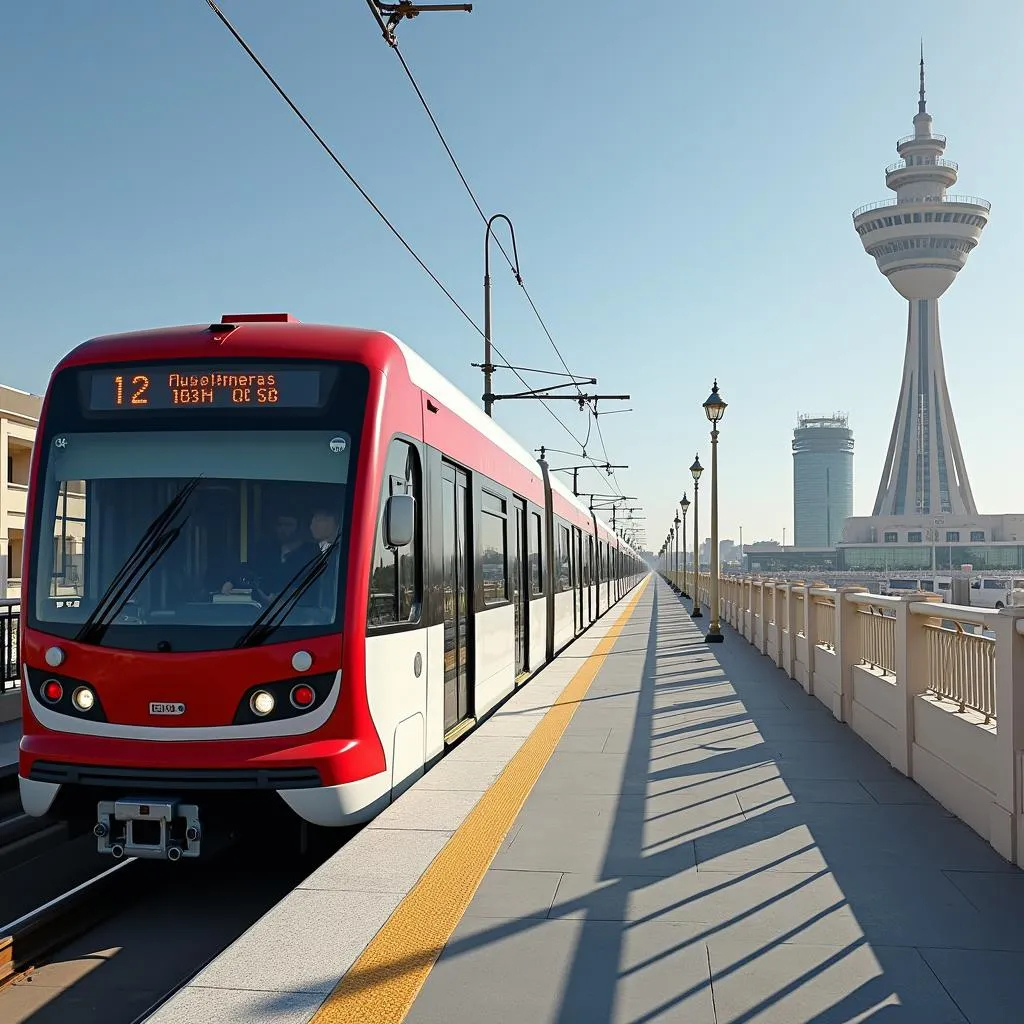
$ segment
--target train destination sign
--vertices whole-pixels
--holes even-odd
[[[316,368],[304,369],[280,369],[269,366],[167,366],[128,366],[92,372],[87,393],[89,411],[101,412],[140,410],[173,410],[181,408],[315,408],[321,404],[321,370]]]

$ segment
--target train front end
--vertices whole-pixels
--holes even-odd
[[[208,839],[248,826],[277,830],[293,820],[336,825],[360,818],[359,786],[385,767],[360,691],[361,642],[346,650],[345,609],[350,598],[350,552],[362,526],[356,473],[373,374],[365,362],[335,354],[346,347],[326,328],[234,318],[235,322],[97,339],[67,356],[50,381],[33,459],[22,595],[23,737],[19,768],[22,804],[30,815],[53,813],[95,833],[101,853],[174,860],[199,856]]]

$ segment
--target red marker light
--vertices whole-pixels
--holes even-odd
[[[62,685],[56,680],[52,679],[45,682],[42,689],[44,698],[51,703],[56,703],[63,697],[63,690]]]
[[[314,690],[309,686],[305,684],[299,684],[292,689],[291,694],[291,701],[293,705],[299,708],[305,708],[310,706],[315,700],[316,695]]]

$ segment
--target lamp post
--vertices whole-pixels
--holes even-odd
[[[704,642],[713,643],[721,643],[725,639],[720,630],[719,615],[719,576],[717,466],[718,425],[723,416],[728,404],[720,397],[716,378],[713,384],[712,392],[703,404],[704,411],[712,427],[711,434],[712,457],[711,468],[711,538],[710,567],[710,590],[709,601],[711,608],[711,621]]]
[[[492,389],[492,375],[495,368],[491,360],[492,353],[491,336],[491,285],[489,267],[489,250],[493,221],[501,219],[508,224],[511,236],[514,266],[513,272],[517,282],[522,286],[522,279],[520,273],[513,224],[506,214],[499,213],[494,215],[487,221],[485,239],[484,311],[484,360],[482,368],[484,376],[484,392],[483,396],[484,410],[487,416],[492,417],[494,396]]]
[[[679,503],[682,513],[682,537],[683,545],[682,560],[683,584],[681,590],[684,596],[687,596],[686,577],[686,517],[690,504],[688,497],[685,493]]]
[[[693,551],[694,570],[693,575],[693,591],[691,595],[692,607],[692,618],[703,617],[700,609],[698,595],[699,551],[698,517],[699,501],[699,480],[703,470],[699,460],[699,455],[695,455],[695,459],[690,469],[694,484],[695,497],[693,503],[694,516],[693,535],[694,540]]]
[[[679,572],[679,534],[680,520],[677,512],[674,519],[674,539],[675,543],[674,558],[674,570],[676,578],[676,586],[679,586],[678,578]]]

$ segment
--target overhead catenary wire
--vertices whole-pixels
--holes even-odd
[[[473,329],[483,338],[483,330],[420,256],[350,171],[276,79],[214,0],[206,0],[207,4],[245,52],[337,167],[355,188],[406,250],[444,294]],[[585,451],[585,445],[547,403],[543,403],[546,410],[581,449]],[[528,389],[529,384],[517,370],[513,369],[501,351],[491,343],[495,353]]]
[[[488,218],[483,208],[444,135],[432,110],[393,34],[388,32],[374,0],[365,0],[368,8],[398,60],[463,186],[483,222],[487,224]],[[517,280],[530,307],[565,371],[571,378],[575,378],[521,276],[517,276]],[[588,400],[587,405],[593,418],[593,423],[588,421],[587,438],[580,447],[585,452],[593,424],[597,424],[599,438],[606,463],[611,462],[601,430],[595,402],[592,408]],[[516,266],[499,239],[495,235],[495,240],[509,267],[515,271]],[[573,379],[574,385],[582,400],[584,394],[578,383]],[[613,478],[615,489],[622,493],[621,489]]]
[[[389,44],[395,53],[440,142],[481,219],[485,223],[489,220],[445,137],[418,83],[396,40],[392,36]],[[518,282],[534,314],[567,374],[574,376],[570,370],[541,314],[521,277]],[[374,18],[383,30],[384,26],[374,0],[365,0]],[[515,269],[515,265],[499,239],[495,237],[496,242],[510,268]],[[582,391],[576,383],[578,393],[582,396]]]

